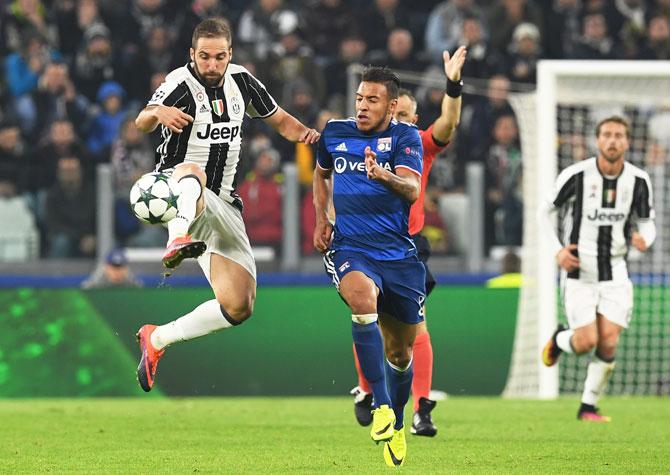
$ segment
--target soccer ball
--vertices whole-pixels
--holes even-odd
[[[160,172],[152,172],[144,175],[137,180],[131,189],[130,194],[130,205],[135,215],[140,221],[151,224],[166,223],[172,219],[177,215],[177,201],[179,194],[179,186],[177,182],[169,176]]]

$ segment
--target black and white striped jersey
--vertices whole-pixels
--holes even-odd
[[[553,241],[555,253],[567,244],[577,244],[580,268],[567,274],[567,278],[573,278],[588,282],[620,281],[628,278],[626,260],[632,232],[637,227],[642,234],[641,228],[647,224],[653,227],[654,214],[650,179],[646,172],[626,161],[620,176],[608,178],[599,171],[597,159],[593,157],[574,164],[563,170],[557,178],[554,189],[544,207],[547,218],[546,224],[550,222],[549,213],[562,210],[562,243],[551,226],[546,226]]]
[[[236,178],[242,140],[241,131],[245,114],[250,117],[267,118],[276,112],[279,107],[263,85],[244,67],[232,63],[228,66],[222,87],[208,87],[198,77],[191,63],[176,69],[167,75],[165,82],[155,91],[147,105],[163,105],[177,107],[194,118],[193,123],[187,125],[181,134],[174,133],[167,127],[161,126],[162,141],[157,150],[157,171],[169,170],[183,162],[197,163],[207,174],[206,186],[226,201],[241,208],[242,203],[235,190]]]

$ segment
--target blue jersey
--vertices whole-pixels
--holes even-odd
[[[376,260],[400,260],[416,254],[416,248],[408,233],[409,202],[380,183],[367,178],[365,167],[365,149],[368,145],[377,155],[376,160],[380,166],[392,172],[400,168],[407,168],[421,177],[423,149],[418,129],[410,124],[393,120],[385,131],[378,133],[365,133],[359,130],[354,119],[328,121],[318,146],[317,163],[323,169],[333,169],[333,197],[336,216],[332,249],[360,252]]]

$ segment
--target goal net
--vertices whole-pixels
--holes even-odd
[[[637,61],[542,61],[538,67],[538,85],[536,93],[515,95],[510,99],[520,125],[523,159],[524,229],[522,255],[523,285],[521,289],[513,354],[504,395],[511,397],[529,397],[552,398],[561,393],[582,392],[589,356],[563,355],[557,368],[544,368],[540,359],[541,349],[559,321],[566,321],[558,298],[557,269],[551,249],[538,225],[537,208],[553,185],[558,172],[572,163],[596,155],[594,130],[596,123],[603,118],[615,114],[625,116],[631,123],[631,140],[627,159],[648,171],[652,181],[658,236],[652,248],[645,254],[630,252],[629,271],[635,286],[634,314],[629,329],[622,334],[616,354],[617,366],[607,389],[609,394],[638,394],[653,395],[670,394],[670,279],[667,274],[670,255],[670,120],[670,66],[667,62]]]

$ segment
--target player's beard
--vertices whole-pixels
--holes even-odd
[[[218,74],[206,75],[201,72],[198,67],[196,62],[194,62],[194,68],[196,72],[203,82],[209,87],[217,87],[221,82],[225,74]]]

